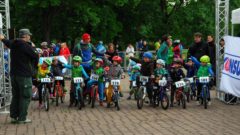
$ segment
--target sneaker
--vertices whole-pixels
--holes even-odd
[[[11,118],[11,122],[12,124],[16,124],[18,122],[17,118]]]
[[[208,101],[208,106],[212,105],[211,104],[211,101]]]
[[[22,121],[18,121],[19,124],[31,123],[32,121],[31,120],[27,118],[27,119]]]
[[[196,101],[196,105],[200,106],[198,105],[200,105],[200,101]]]
[[[131,96],[130,95],[127,99],[127,100],[131,100]]]

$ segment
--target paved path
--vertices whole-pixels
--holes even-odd
[[[240,135],[240,105],[226,105],[216,99],[213,99],[212,104],[207,110],[203,109],[203,106],[196,106],[194,102],[187,104],[187,109],[185,110],[178,106],[169,109],[165,111],[160,108],[153,108],[146,105],[142,110],[138,110],[134,100],[130,101],[126,100],[127,92],[124,92],[125,97],[121,100],[120,104],[121,110],[117,112],[115,108],[108,109],[105,107],[101,107],[97,105],[94,109],[87,107],[82,110],[78,110],[75,108],[68,108],[68,101],[58,107],[51,105],[49,112],[37,109],[38,102],[31,102],[29,110],[29,118],[34,121],[30,124],[14,125],[10,123],[10,119],[8,115],[0,115],[0,135],[62,135],[101,134],[111,135],[114,134],[128,134],[126,135],[135,134],[146,134],[169,135]],[[127,86],[127,80],[123,81],[123,87]]]

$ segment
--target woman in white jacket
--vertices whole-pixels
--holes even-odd
[[[127,57],[134,57],[134,51],[135,53],[134,48],[131,44],[129,44],[126,50],[126,53]]]

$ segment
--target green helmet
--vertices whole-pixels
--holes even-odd
[[[200,62],[209,63],[210,61],[210,60],[209,56],[205,55],[200,58]]]
[[[73,61],[80,62],[82,62],[82,58],[79,56],[74,56],[73,59]]]
[[[49,67],[52,63],[53,62],[49,59],[45,59],[44,61]]]
[[[135,67],[134,65],[132,69],[135,70],[140,70],[142,68],[138,65],[135,65]]]

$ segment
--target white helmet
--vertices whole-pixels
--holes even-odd
[[[49,44],[47,42],[43,42],[42,41],[41,46],[47,46]]]
[[[165,66],[165,61],[161,59],[159,59],[155,62],[158,64]]]

